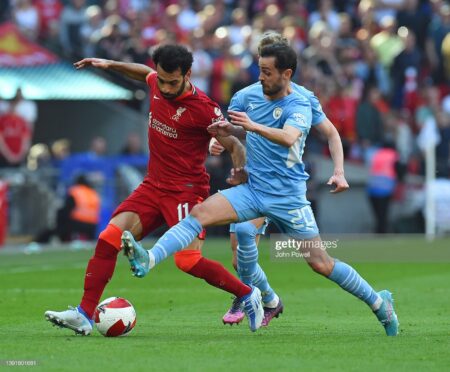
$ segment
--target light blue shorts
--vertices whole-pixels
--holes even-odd
[[[259,217],[266,216],[277,226],[280,232],[299,239],[310,239],[318,235],[319,231],[309,202],[304,194],[297,195],[277,196],[265,193],[255,190],[247,184],[243,184],[221,191],[220,192],[230,203],[238,215],[239,222],[249,221]]]

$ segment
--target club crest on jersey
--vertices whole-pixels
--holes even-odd
[[[280,107],[276,107],[273,111],[273,118],[275,119],[279,119],[281,116],[283,111]]]
[[[220,109],[221,108],[215,107],[214,110],[215,115],[218,116],[222,116],[222,113]]]
[[[183,113],[186,111],[186,108],[182,107],[179,107],[176,112],[176,114],[172,116],[172,119],[178,122],[178,121]]]

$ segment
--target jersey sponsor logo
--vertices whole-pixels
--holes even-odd
[[[211,118],[211,124],[212,124],[223,121],[225,120],[223,116],[224,115],[219,116],[221,117]]]
[[[251,111],[255,109],[256,105],[252,103],[249,103],[249,104],[246,111]]]
[[[298,123],[302,125],[306,125],[306,118],[303,114],[299,113],[294,113],[293,116],[294,120]]]
[[[283,111],[280,107],[276,107],[273,111],[273,118],[275,119],[279,119],[281,116],[283,112]]]
[[[220,108],[219,107],[215,107],[214,110],[214,114],[217,116],[211,118],[211,124],[213,124],[219,122],[226,120],[225,119]]]
[[[186,108],[184,107],[179,107],[176,112],[176,114],[172,116],[172,119],[178,122],[181,116],[186,110]]]
[[[167,137],[176,139],[178,136],[177,130],[153,118],[152,119],[152,114],[150,111],[149,116],[149,127],[155,130],[163,135]]]

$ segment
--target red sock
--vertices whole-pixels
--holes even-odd
[[[121,230],[115,226],[110,224],[100,235],[95,250],[94,255],[90,260],[87,266],[84,284],[84,293],[80,305],[89,317],[92,318],[96,307],[97,307],[106,285],[110,280],[114,272],[118,254],[120,247],[120,242]]]
[[[231,293],[239,298],[251,293],[251,288],[243,283],[237,278],[227,271],[223,265],[218,262],[203,257],[197,262],[198,263],[187,272],[192,275],[203,279],[211,285]]]

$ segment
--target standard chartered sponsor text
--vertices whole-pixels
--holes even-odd
[[[164,135],[171,138],[177,138],[178,136],[176,129],[173,128],[165,124],[164,124],[153,118],[152,118],[151,122],[152,128]]]

